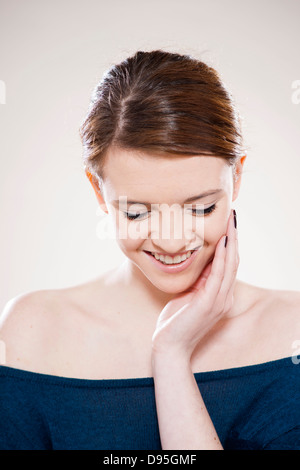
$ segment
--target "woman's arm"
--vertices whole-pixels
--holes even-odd
[[[203,400],[191,367],[191,357],[194,350],[204,336],[232,307],[234,286],[239,260],[237,248],[237,233],[234,212],[228,222],[226,239],[222,236],[217,245],[213,261],[204,269],[200,276],[192,287],[169,302],[160,313],[152,340],[152,366],[155,388],[155,396],[162,449],[210,449],[221,450],[222,446]]]
[[[159,355],[152,354],[152,363],[155,387],[155,392],[156,404],[162,449],[201,450],[223,450],[222,446],[201,395],[189,362],[182,357],[164,355],[160,358]]]

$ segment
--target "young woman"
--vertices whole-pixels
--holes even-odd
[[[69,288],[36,291],[20,295],[8,302],[2,315],[1,340],[5,346],[6,360],[1,369],[0,448],[8,449],[300,449],[300,367],[292,346],[300,339],[299,292],[260,288],[236,279],[239,261],[237,215],[232,206],[238,196],[245,157],[238,115],[231,97],[215,70],[189,56],[156,50],[151,52],[138,52],[106,72],[93,94],[90,108],[80,130],[84,151],[85,170],[102,208],[113,221],[119,246],[127,258],[124,263],[89,282]]]

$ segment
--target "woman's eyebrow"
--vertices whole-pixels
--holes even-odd
[[[199,195],[195,196],[193,196],[184,201],[184,203],[189,202],[203,198],[214,194],[218,194],[222,192],[223,192],[223,190],[222,188],[218,188],[218,189],[209,190]]]
[[[218,194],[224,191],[222,188],[217,188],[219,189],[215,189],[209,190],[205,192],[195,196],[191,196],[182,203],[186,203],[206,197],[211,195]],[[149,202],[134,201],[132,200],[126,200],[127,204],[133,205],[134,204],[139,204],[147,206],[151,206],[153,204]],[[111,202],[116,204],[120,203],[124,202],[119,200],[120,199],[116,199]],[[120,197],[124,199],[124,196]]]

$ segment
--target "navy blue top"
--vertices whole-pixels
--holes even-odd
[[[159,431],[155,403],[154,382],[153,377],[97,380],[61,377],[27,371],[0,365],[0,449],[34,450],[52,449],[153,450],[161,450]],[[259,364],[216,371],[200,372],[194,374],[201,393],[224,449],[266,449],[279,450],[283,449],[300,450],[300,363],[295,356]]]

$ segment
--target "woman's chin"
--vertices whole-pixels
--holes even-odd
[[[174,277],[171,281],[171,279],[163,281],[163,280],[157,281],[159,280],[150,279],[148,278],[155,287],[161,291],[167,294],[174,295],[182,293],[189,289],[195,282],[197,280],[192,278],[190,279],[184,278],[186,279],[181,279],[175,280]]]

